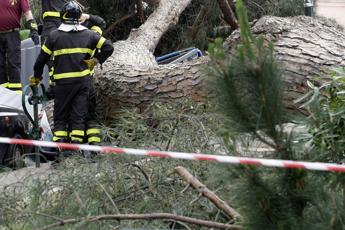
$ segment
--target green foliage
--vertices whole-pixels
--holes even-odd
[[[0,195],[0,228],[5,226],[10,229],[37,229],[55,222],[59,219],[65,219],[106,214],[116,214],[151,213],[164,212],[188,216],[205,220],[211,220],[225,223],[229,220],[207,199],[199,196],[198,192],[188,187],[174,172],[174,166],[184,166],[202,181],[213,175],[209,173],[210,164],[199,162],[166,159],[146,158],[118,155],[97,156],[94,163],[90,164],[88,160],[75,157],[66,159],[64,163],[57,166],[44,178],[31,180],[27,179],[20,185],[9,186]],[[124,110],[120,119],[103,127],[104,135],[109,144],[125,147],[193,152],[205,152],[212,153],[224,151],[221,139],[217,138],[214,129],[219,128],[219,119],[211,113],[208,104],[196,103],[184,100],[180,102],[163,104],[155,103],[141,114],[130,110]],[[105,221],[92,223],[84,222],[64,227],[60,229],[104,229],[123,228],[170,229],[181,229],[181,224],[169,220],[143,221],[136,221]],[[207,185],[211,190],[215,190],[221,197],[228,189],[221,183],[214,183]],[[191,229],[206,229],[191,225]]]
[[[265,47],[263,37],[253,38],[250,31],[248,22],[244,7],[240,1],[238,5],[238,15],[240,26],[242,44],[238,48],[236,53],[232,59],[224,57],[224,52],[219,41],[210,45],[209,52],[215,63],[215,67],[210,70],[212,74],[216,76],[216,90],[218,90],[218,101],[223,112],[230,118],[228,127],[235,127],[237,131],[255,133],[260,129],[266,129],[269,136],[276,140],[278,134],[275,126],[281,124],[284,118],[283,115],[282,96],[281,89],[282,86],[281,75],[278,64],[274,61],[272,44],[269,48]]]
[[[309,84],[311,91],[304,97],[301,100],[308,98],[310,99],[302,106],[306,108],[310,114],[308,120],[308,128],[310,135],[310,140],[313,148],[319,151],[319,154],[314,154],[313,157],[319,161],[344,163],[345,135],[345,70],[341,68],[334,71],[330,77],[330,80],[323,84],[322,86],[318,87],[309,82]]]
[[[220,127],[219,121],[214,115],[210,114],[209,108],[208,104],[191,102],[187,100],[183,100],[179,102],[163,103],[157,102],[153,104],[140,114],[130,110],[124,110],[118,120],[114,121],[110,125],[103,128],[105,141],[119,146],[123,146],[141,148],[152,148],[162,150],[169,150],[191,152],[215,152],[224,151],[224,149],[217,149],[217,140],[210,137],[217,136],[213,128]]]
[[[288,17],[300,15],[304,15],[304,1],[298,0],[249,0],[245,2],[248,9],[249,19],[251,20],[259,18],[265,15],[271,15],[283,17]]]
[[[226,122],[225,127],[242,136],[249,133],[259,140],[273,148],[274,152],[265,158],[279,158],[292,160],[303,158],[302,150],[294,148],[291,137],[283,133],[283,123],[286,119],[285,112],[282,101],[282,74],[273,54],[273,45],[265,40],[260,36],[256,38],[251,33],[246,11],[242,1],[238,0],[236,6],[240,29],[241,43],[231,57],[224,55],[220,41],[211,45],[209,51],[214,65],[210,69],[216,92],[217,104]],[[305,210],[311,205],[312,198],[316,193],[309,181],[307,172],[303,170],[278,170],[258,169],[251,167],[238,167],[228,169],[235,178],[235,185],[234,194],[237,194],[235,202],[244,216],[244,225],[250,229],[278,229],[282,230],[305,229],[312,225],[304,215]]]
[[[20,30],[20,38],[21,40],[25,40],[25,39],[29,38],[30,30]]]

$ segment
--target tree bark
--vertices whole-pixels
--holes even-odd
[[[172,26],[176,25],[179,16],[192,0],[160,0],[157,8],[149,17],[144,24],[143,24],[138,28],[132,30],[127,40],[119,41],[114,44],[114,53],[112,61],[119,65],[142,67],[156,67],[157,63],[153,54],[156,47],[163,34]]]
[[[292,101],[302,96],[308,88],[305,81],[310,80],[320,82],[316,77],[321,76],[325,77],[331,68],[345,65],[345,33],[337,25],[326,19],[316,19],[311,17],[301,16],[290,18],[283,18],[270,16],[266,16],[253,23],[252,28],[253,35],[263,35],[266,41],[272,41],[274,45],[274,50],[275,56],[280,63],[283,71],[283,76],[285,83],[285,99],[286,107],[294,110],[298,109]],[[239,32],[236,31],[225,41],[224,46],[230,53],[234,52],[236,46],[240,40]]]
[[[169,101],[184,98],[189,98],[196,101],[200,101],[205,99],[209,92],[203,84],[206,74],[205,68],[209,59],[205,57],[184,64],[170,65],[162,65],[155,68],[147,68],[133,67],[129,68],[121,65],[113,65],[112,57],[109,62],[104,64],[106,71],[99,75],[97,74],[95,78],[95,83],[98,93],[99,109],[99,113],[106,117],[117,117],[119,110],[123,107],[136,107],[140,109],[153,101]]]
[[[147,51],[134,52],[129,55],[143,56],[145,52],[152,58],[152,63],[147,65],[133,61],[131,68],[122,64],[126,57],[128,49],[124,47],[126,51],[122,54],[122,58],[118,58],[117,53],[104,65],[103,76],[97,77],[97,85],[103,108],[107,108],[107,113],[101,112],[112,117],[117,114],[118,109],[122,106],[130,106],[141,107],[155,100],[171,100],[186,97],[196,100],[201,100],[210,93],[203,84],[207,78],[204,68],[209,60],[205,58],[196,61],[178,65],[167,65],[159,66],[154,63],[152,52],[158,39],[145,45],[146,39],[140,39],[133,35],[122,45],[137,46]],[[318,81],[314,76],[323,76],[332,68],[345,65],[345,33],[335,25],[324,19],[318,19],[302,16],[290,18],[285,18],[266,16],[252,23],[252,30],[255,35],[263,35],[266,41],[272,41],[275,47],[275,55],[281,64],[285,86],[285,102],[288,109],[299,110],[293,101],[303,95],[308,88],[305,82],[309,79]],[[228,38],[223,45],[232,54],[240,40],[239,31],[235,30]],[[147,25],[139,30],[147,34],[154,25]],[[157,34],[157,28],[152,31]],[[138,43],[133,42],[138,39]]]

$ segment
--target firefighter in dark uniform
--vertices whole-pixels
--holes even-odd
[[[51,32],[42,47],[42,50],[36,61],[34,68],[34,76],[30,78],[30,83],[35,86],[41,81],[44,66],[53,55],[54,78],[56,85],[56,91],[54,109],[54,141],[59,142],[63,142],[82,143],[85,137],[85,120],[88,110],[88,104],[90,84],[91,79],[90,74],[95,65],[99,63],[101,64],[112,54],[113,50],[112,43],[94,32],[81,25],[79,21],[82,14],[82,7],[76,2],[72,1],[65,4],[60,12],[60,16],[62,23],[57,30]],[[95,49],[99,49],[100,52],[92,57]]]
[[[92,80],[91,79],[89,95],[88,112],[86,119],[86,135],[85,142],[86,142],[91,145],[96,145],[100,144],[101,140],[101,131],[99,125],[97,121],[96,110],[97,104],[96,93],[94,85],[94,81]],[[103,33],[102,29],[103,28],[107,27],[106,26],[105,22],[102,26],[102,28],[98,26],[93,24],[91,20],[90,20],[83,24],[85,25],[89,28],[97,33],[98,33],[101,37]],[[92,70],[91,73],[92,79],[93,79],[94,74],[94,70]],[[97,48],[93,53],[97,54],[99,50]]]
[[[42,44],[43,44],[51,32],[57,29],[61,25],[60,12],[63,6],[70,1],[66,0],[41,0],[42,8],[42,13],[43,25],[41,35],[42,40]],[[88,24],[92,24],[101,27],[106,24],[105,23],[104,19],[96,15],[82,14],[81,18],[81,22],[84,22]],[[55,83],[53,77],[52,79],[54,69],[52,68],[53,62],[51,59],[47,64],[49,69],[49,74],[51,78],[49,82],[50,86],[47,93],[48,99],[53,99],[55,95]]]
[[[37,25],[32,15],[29,4],[28,0],[0,0],[0,84],[1,86],[12,90],[20,94],[22,86],[20,77],[21,67],[21,42],[19,34],[20,26],[20,21],[23,13],[27,21],[28,26],[30,29],[30,35],[35,45],[39,44],[39,37],[37,31]]]

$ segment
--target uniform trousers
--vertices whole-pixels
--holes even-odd
[[[85,120],[88,112],[88,105],[90,85],[90,77],[85,77],[87,78],[80,82],[71,84],[61,84],[57,83],[56,87],[56,91],[54,109],[54,132],[57,133],[62,131],[69,133],[72,141],[77,140],[77,142],[82,142],[84,137],[85,124]],[[73,136],[75,132],[77,134]]]
[[[20,37],[18,31],[14,31],[5,33],[0,32],[0,85],[8,88],[14,90],[21,90],[21,84],[20,86],[21,80],[20,76],[21,68],[21,42]]]

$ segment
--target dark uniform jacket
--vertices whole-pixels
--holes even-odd
[[[34,68],[34,76],[42,76],[43,68],[52,55],[54,59],[54,73],[53,77],[57,84],[67,84],[84,81],[90,75],[90,71],[84,61],[91,58],[93,56],[98,59],[101,64],[113,53],[113,47],[111,42],[102,37],[93,31],[85,29],[81,31],[77,31],[65,32],[60,30],[52,31],[42,48],[41,52],[36,61]],[[100,52],[94,55],[95,49],[99,49]]]
[[[60,16],[60,12],[63,6],[67,1],[65,0],[43,0],[41,1],[42,9],[42,15],[43,19],[54,18],[59,18]]]

